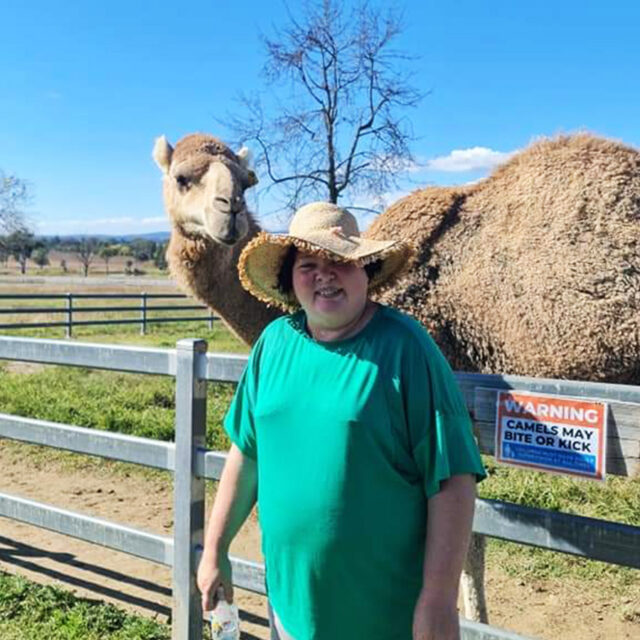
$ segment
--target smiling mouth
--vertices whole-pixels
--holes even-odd
[[[340,296],[344,291],[340,288],[332,287],[328,287],[316,291],[316,295],[324,299],[334,299]]]

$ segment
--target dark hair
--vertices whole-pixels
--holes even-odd
[[[297,253],[297,247],[293,244],[288,247],[280,267],[277,278],[277,289],[285,295],[289,295],[293,289],[293,267]]]
[[[375,275],[381,271],[383,264],[383,260],[379,259],[365,265],[364,264],[364,269],[367,275],[369,281],[371,281]]]
[[[277,289],[285,295],[289,295],[293,289],[293,268],[298,250],[295,245],[290,245],[287,250],[282,261],[277,277]],[[364,265],[365,272],[369,281],[382,270],[383,261],[380,259]]]

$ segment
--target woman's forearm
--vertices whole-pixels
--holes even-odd
[[[204,555],[213,558],[220,553],[227,553],[230,544],[252,509],[256,502],[257,492],[257,465],[256,461],[244,455],[236,445],[232,445],[225,464],[212,510],[205,538]]]
[[[441,490],[428,500],[428,515],[424,569],[423,586],[414,611],[412,639],[417,640],[460,640],[460,632],[456,602],[458,590],[458,584],[470,538],[475,498],[475,478],[469,474],[453,476],[442,483]]]
[[[442,596],[456,598],[459,581],[470,539],[475,500],[475,477],[469,474],[453,476],[443,482],[440,492],[431,497],[428,502],[428,519],[424,567],[423,590],[436,590]]]

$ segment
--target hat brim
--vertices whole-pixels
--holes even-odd
[[[296,246],[299,250],[339,262],[353,262],[363,267],[367,264],[380,260],[382,265],[369,282],[369,293],[378,292],[390,286],[402,275],[412,262],[414,250],[410,244],[404,241],[378,241],[360,237],[352,238],[341,237],[332,242],[332,248],[328,247],[321,236],[316,242],[289,235],[280,235],[261,232],[248,243],[241,253],[238,264],[239,277],[243,287],[255,297],[270,306],[276,306],[290,313],[301,308],[293,292],[285,293],[278,288],[278,275],[289,247]]]

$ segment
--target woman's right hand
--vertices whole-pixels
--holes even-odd
[[[205,549],[200,561],[197,573],[197,585],[201,595],[202,608],[204,612],[211,611],[217,606],[217,592],[219,587],[222,586],[224,590],[225,598],[230,604],[233,600],[233,589],[231,577],[231,564],[227,553],[221,554],[215,558],[207,554]]]

